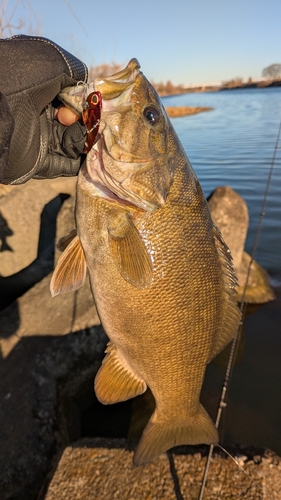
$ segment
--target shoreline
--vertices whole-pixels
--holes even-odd
[[[242,83],[238,85],[225,83],[225,84],[214,86],[206,86],[190,87],[178,89],[178,88],[168,93],[166,92],[157,91],[159,95],[161,97],[167,97],[176,96],[189,93],[215,92],[230,90],[250,89],[255,88],[259,89],[281,87],[281,80],[264,80],[260,81],[247,83]],[[157,85],[155,89],[157,90]]]
[[[241,84],[236,86],[226,86],[228,85],[223,86],[219,89],[220,91],[227,90],[233,90],[258,88],[259,89],[275,87],[280,87],[281,85],[281,80],[276,80],[272,81],[263,81],[248,83]]]
[[[215,108],[209,107],[192,107],[184,106],[186,107],[180,106],[176,106],[174,107],[165,107],[167,113],[170,118],[174,118],[178,117],[189,116],[203,112],[211,111]]]

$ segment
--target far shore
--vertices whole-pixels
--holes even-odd
[[[199,113],[213,110],[215,108],[209,107],[184,107],[178,106],[180,107],[165,107],[167,113],[170,118],[180,117],[185,116],[197,114]]]
[[[281,87],[281,79],[269,80],[265,80],[253,82],[242,83],[236,84],[235,79],[232,81],[223,83],[219,85],[191,87],[174,87],[168,90],[164,89],[160,89],[155,85],[156,90],[161,97],[168,97],[175,96],[188,93],[216,92],[218,91],[231,90],[250,89],[254,88],[261,89],[275,87]]]

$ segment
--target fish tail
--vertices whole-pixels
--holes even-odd
[[[153,461],[162,453],[175,446],[183,445],[208,444],[218,444],[218,432],[213,422],[206,411],[201,404],[196,414],[177,424],[176,420],[170,423],[161,421],[157,417],[157,410],[156,410],[145,428],[142,436],[135,453],[133,460],[133,464],[137,466],[145,464]]]

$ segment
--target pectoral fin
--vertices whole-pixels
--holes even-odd
[[[103,363],[95,378],[95,389],[96,395],[100,402],[104,404],[111,404],[127,400],[144,393],[147,387],[145,382],[141,379],[127,366],[122,362],[118,354],[118,352],[115,346],[109,342],[106,350],[107,354],[103,361]]]
[[[144,243],[131,218],[128,214],[122,214],[111,218],[110,223],[110,227],[108,228],[109,244],[112,256],[122,277],[132,285],[140,289],[143,289],[151,285],[153,276],[151,260]]]
[[[60,294],[76,290],[83,286],[86,278],[87,270],[86,260],[79,236],[75,236],[65,249],[60,258],[53,274],[50,286],[51,293],[53,297]]]

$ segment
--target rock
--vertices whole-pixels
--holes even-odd
[[[41,183],[46,183],[50,185],[58,194],[62,193],[66,193],[70,195],[71,196],[75,196],[76,189],[77,177],[59,177],[57,178],[45,180],[40,180]]]
[[[7,239],[11,251],[1,252],[0,275],[6,277],[15,274],[32,263],[37,257],[41,221],[40,217],[44,207],[48,203],[53,199],[57,197],[57,192],[47,183],[40,183],[40,181],[32,180],[25,184],[17,186],[7,194],[0,199],[0,210],[1,216],[5,219],[7,226],[11,232]]]
[[[234,267],[236,271],[239,283],[237,300],[241,301],[244,294],[244,290],[251,258],[244,250],[247,234],[249,222],[249,218],[247,206],[244,200],[233,189],[228,186],[223,186],[215,189],[208,199],[208,202],[211,214],[213,220],[220,230],[224,239],[231,251]],[[269,278],[266,272],[257,262],[253,261],[251,267],[244,299],[245,303],[256,304],[265,303],[274,300],[275,296],[269,282]]]
[[[6,195],[11,191],[13,190],[15,186],[13,185],[8,185],[0,184],[0,198]]]
[[[100,324],[100,321],[97,314],[88,279],[82,288],[76,291],[60,295],[52,298],[50,291],[50,282],[52,274],[50,273],[15,302],[1,312],[0,313],[0,346],[3,358],[7,357],[16,344],[24,337],[32,336],[63,335],[76,331]],[[71,231],[74,226],[74,198],[72,195],[63,205],[58,215],[57,222],[56,241]],[[59,258],[60,252],[56,252],[56,260]]]
[[[126,499],[139,500],[148,499],[153,500],[179,498],[197,500],[199,496],[206,459],[200,452],[182,452],[163,454],[153,463],[137,468],[132,466],[132,447],[124,440],[108,440],[95,438],[82,440],[65,449],[46,493],[45,500],[55,500],[65,498],[72,498],[76,500],[83,500]],[[268,452],[257,460],[249,460],[247,456],[240,454],[232,459],[221,454],[214,455],[211,461],[204,497],[209,500],[216,500],[217,498],[232,499],[244,498],[248,500],[276,500],[280,498],[281,465],[279,457],[272,456],[272,452]]]
[[[209,206],[213,220],[220,230],[226,242],[230,248],[233,259],[234,266],[238,273],[241,263],[248,229],[249,219],[247,206],[244,200],[233,189],[228,186],[223,186],[215,189],[208,199]]]
[[[248,272],[249,267],[250,265],[250,272],[248,280],[248,284],[245,292],[244,301],[249,304],[263,304],[273,300],[276,298],[274,293],[270,285],[270,282],[268,274],[256,261],[252,260],[249,254],[244,251],[242,257],[242,261],[239,270],[239,282],[240,286],[238,288],[237,300],[241,301],[244,294],[244,288]]]
[[[82,288],[76,291],[61,295],[52,298],[50,292],[50,282],[52,274],[50,274],[34,286],[14,303],[0,313],[0,346],[2,357],[6,358],[15,346],[23,337],[36,336],[44,336],[48,335],[57,336],[64,335],[96,325],[100,324],[90,289],[88,280]]]
[[[95,327],[59,337],[49,336],[37,336],[25,338],[21,341],[6,359],[0,362],[0,450],[0,500],[37,500],[39,491],[49,469],[51,458],[70,442],[68,421],[69,414],[65,412],[63,404],[65,398],[77,393],[79,386],[88,380],[93,392],[94,376],[100,366],[107,340],[101,327]]]
[[[0,250],[1,254],[0,265],[0,311],[6,307],[32,287],[36,283],[50,273],[53,268],[54,256],[54,246],[56,230],[56,219],[58,211],[66,198],[75,192],[76,178],[60,178],[56,179],[37,181],[31,180],[25,184],[17,186],[10,186],[0,185]]]
[[[106,498],[143,499],[188,498],[197,499],[206,458],[199,453],[175,454],[163,455],[154,464],[136,469],[131,467],[132,450],[126,441],[108,443],[103,440],[86,440],[70,445],[78,437],[71,437],[72,427],[79,428],[81,408],[87,408],[88,401],[85,395],[84,384],[89,384],[93,391],[93,379],[101,363],[107,339],[101,327],[83,329],[98,320],[88,283],[76,292],[62,295],[52,299],[49,292],[50,273],[0,315],[2,348],[5,358],[0,365],[0,448],[0,480],[1,500],[23,500],[73,498],[102,499]],[[246,498],[250,500],[277,500],[280,488],[280,470],[279,459],[266,462],[267,458],[245,461],[244,454],[236,457],[253,479],[244,474],[232,460],[219,457],[212,462],[207,488],[207,498]],[[63,204],[57,219],[56,241],[73,229],[74,197],[70,196]],[[63,455],[49,486],[44,485],[38,498],[38,492],[45,479],[54,455],[63,451]],[[81,397],[81,407],[76,406],[78,393]],[[60,255],[56,251],[55,260]]]
[[[64,236],[68,235],[75,227],[74,213],[75,203],[75,196],[70,196],[64,203],[59,213],[57,218],[56,231],[56,245],[59,239]],[[55,256],[55,266],[62,252],[56,249]]]
[[[56,227],[56,217],[66,195],[58,195],[45,205],[40,218],[41,220],[37,254],[36,258],[27,266],[15,273],[4,277],[0,276],[0,310],[5,308],[39,281],[52,271],[54,263],[54,251]],[[7,239],[2,238],[3,243],[2,248],[5,247],[6,253],[13,250],[8,246]]]
[[[76,183],[76,178],[59,178],[48,180],[31,180],[24,184],[13,186],[8,186],[0,185],[0,213],[0,239],[2,239],[1,227],[5,224],[6,237],[6,241],[10,247],[10,251],[3,251],[3,247],[1,248],[0,275],[4,277],[12,275],[18,272],[32,263],[37,258],[41,221],[41,215],[45,206],[53,200],[57,198],[60,193],[67,195],[74,195]]]

